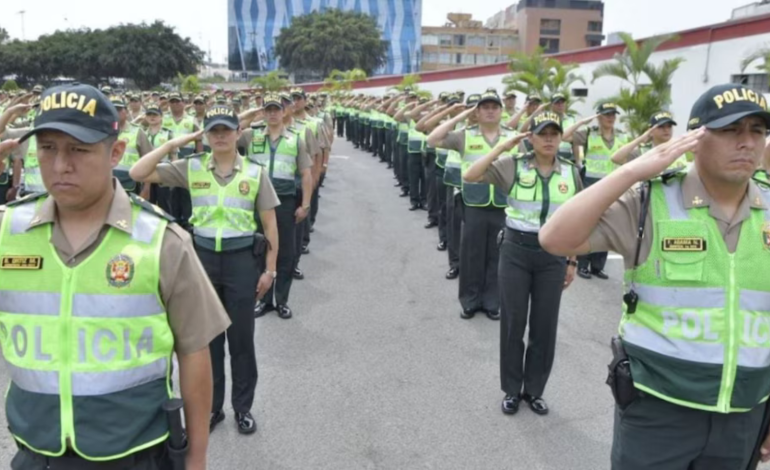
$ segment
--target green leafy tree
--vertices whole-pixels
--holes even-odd
[[[324,81],[324,87],[325,91],[335,92],[344,91],[350,91],[353,87],[353,83],[360,81],[364,81],[368,78],[366,72],[360,69],[356,69],[344,71],[334,69]]]
[[[768,74],[769,79],[768,83],[770,84],[770,48],[766,46],[758,49],[742,60],[741,65],[741,69],[744,73],[748,67],[758,61],[762,61],[757,65],[757,69]]]
[[[197,76],[193,75],[186,76],[182,82],[181,87],[182,92],[187,93],[191,93],[195,94],[200,93],[201,89],[201,85]]]
[[[251,80],[250,84],[253,86],[258,87],[268,92],[275,92],[290,85],[290,81],[282,76],[282,72],[278,71],[272,71],[265,75],[257,77]]]
[[[568,108],[583,100],[571,97],[573,85],[577,83],[585,84],[585,80],[574,71],[580,67],[576,64],[562,64],[559,60],[544,55],[542,48],[538,48],[533,54],[517,53],[512,54],[509,69],[513,72],[502,80],[507,91],[515,90],[526,95],[535,94],[540,94],[545,101],[550,101],[552,96],[557,93],[563,94],[568,99]]]
[[[283,69],[296,74],[320,73],[320,77],[328,77],[333,70],[347,70],[362,69],[368,76],[386,63],[387,58],[388,42],[381,40],[382,34],[374,17],[356,12],[330,9],[322,12],[316,12],[293,18],[290,26],[282,29],[276,41],[275,52]]]
[[[626,46],[624,52],[615,55],[614,61],[597,67],[593,73],[593,81],[605,77],[618,78],[623,81],[619,94],[602,101],[612,101],[626,113],[622,118],[630,133],[635,136],[642,135],[649,127],[649,120],[656,113],[668,108],[671,103],[671,82],[674,74],[685,59],[679,57],[663,61],[659,66],[654,65],[650,60],[653,53],[665,42],[678,40],[676,35],[666,35],[654,37],[638,43],[628,33],[619,33]]]
[[[0,44],[2,44],[6,42],[10,39],[10,36],[6,29],[2,28],[0,28]]]
[[[2,87],[2,91],[11,92],[16,91],[20,88],[19,87],[15,81],[11,79],[5,81]]]
[[[416,74],[408,74],[410,75],[405,75],[400,83],[391,87],[391,90],[395,90],[399,92],[404,92],[408,88],[416,92],[420,91],[419,90],[419,85],[418,85],[421,80],[421,76]]]

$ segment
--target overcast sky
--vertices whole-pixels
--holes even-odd
[[[224,63],[227,51],[227,0],[204,2],[185,0],[136,0],[115,3],[93,0],[25,0],[14,4],[24,9],[24,35],[28,40],[61,29],[86,27],[102,28],[121,23],[148,22],[160,19],[176,27],[179,34],[189,37],[205,51],[211,50],[215,61]],[[728,20],[733,8],[752,3],[752,0],[605,0],[604,32],[627,31],[640,38],[660,33],[673,32]],[[423,0],[423,25],[442,25],[448,12],[471,13],[477,19],[484,21],[516,0]],[[3,1],[0,27],[5,27],[13,38],[22,38],[22,19],[7,2]]]

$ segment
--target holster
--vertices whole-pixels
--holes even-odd
[[[614,400],[621,410],[625,410],[631,403],[639,397],[640,392],[635,388],[633,380],[629,361],[620,337],[616,336],[612,338],[611,345],[613,356],[613,360],[608,366],[608,375],[606,383],[610,388],[613,395]]]
[[[255,257],[260,258],[266,254],[269,242],[265,236],[258,232],[254,233],[253,253]]]

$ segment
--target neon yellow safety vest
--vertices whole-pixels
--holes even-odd
[[[136,190],[137,183],[130,178],[129,171],[134,164],[139,161],[140,157],[137,143],[139,132],[141,128],[137,126],[129,125],[126,130],[122,131],[119,135],[118,139],[126,143],[126,147],[120,162],[113,170],[113,175],[120,181],[123,188],[130,192]]]
[[[436,147],[436,165],[438,168],[445,169],[450,150]],[[461,181],[460,179],[460,174],[461,158],[457,158],[452,164],[456,163],[458,183],[458,188]],[[465,124],[462,122],[460,122],[455,125],[455,131],[459,130],[463,128]],[[456,152],[459,157],[460,154]]]
[[[759,169],[754,172],[753,179],[757,182],[766,186],[770,185],[770,177],[767,172],[763,169]]]
[[[173,132],[168,129],[162,128],[155,134],[150,134],[148,129],[146,134],[150,143],[154,149],[160,147],[169,141],[173,139]],[[169,161],[168,155],[166,155],[162,161]]]
[[[770,263],[770,210],[752,209],[750,217],[743,221],[736,250],[729,254],[716,222],[709,214],[709,206],[686,209],[682,197],[683,172],[666,183],[654,179],[650,198],[653,233],[652,250],[647,260],[637,268],[634,280],[631,269],[625,273],[625,283],[634,289],[640,298],[635,313],[629,314],[625,305],[620,331],[629,360],[636,388],[662,399],[686,407],[722,413],[747,411],[766,400],[770,392],[770,276],[760,275]],[[770,206],[770,192],[765,188],[761,192],[765,204]]]
[[[410,120],[408,131],[407,149],[409,153],[415,153],[419,154],[425,149],[426,139],[425,134],[416,130],[416,124],[414,120]]]
[[[261,132],[255,130],[252,139],[248,154],[248,159],[265,167],[268,171],[269,176],[277,195],[295,195],[297,190],[296,177],[298,170],[297,160],[300,141],[299,136],[293,132],[287,132],[288,135],[281,136],[276,151],[272,154],[268,141],[269,137],[266,130]]]
[[[559,147],[558,153],[560,157],[567,159],[574,159],[572,142],[562,141]],[[570,127],[576,122],[574,117],[562,116],[562,129],[565,131]]]
[[[168,434],[167,420],[161,405],[172,396],[170,376],[174,339],[159,290],[161,244],[167,220],[133,203],[131,234],[112,227],[95,251],[77,267],[71,268],[63,263],[51,243],[52,223],[29,228],[39,205],[49,196],[44,194],[9,205],[0,229],[0,254],[4,263],[0,273],[0,345],[12,381],[6,395],[6,410],[10,430],[17,441],[37,453],[49,456],[62,456],[69,448],[88,460],[110,460],[120,458],[166,441]]]
[[[515,230],[537,234],[542,226],[562,204],[574,196],[577,191],[577,184],[573,165],[568,160],[558,159],[561,169],[560,173],[553,172],[548,181],[544,181],[533,164],[534,155],[528,154],[516,159],[516,180],[511,189],[507,199],[506,216],[506,226]]]
[[[190,220],[195,236],[215,240],[215,252],[222,252],[222,239],[250,237],[259,229],[255,217],[255,206],[260,187],[261,166],[246,159],[243,160],[243,167],[239,175],[223,187],[217,182],[212,171],[207,168],[212,157],[209,152],[188,159],[188,177],[192,206],[192,216]]]
[[[507,206],[507,199],[504,192],[490,184],[482,183],[469,183],[462,180],[462,191],[464,203],[468,206],[475,207],[484,207],[493,206],[503,208]],[[465,129],[465,148],[462,156],[461,177],[476,162],[492,151],[492,147],[488,145],[478,126]],[[502,127],[500,129],[500,141],[507,139],[513,136],[516,132]]]
[[[611,157],[627,143],[627,139],[616,132],[614,140],[614,146],[608,149],[604,140],[598,132],[592,133],[589,131],[586,147],[585,158],[586,178],[600,179],[607,176],[620,166],[611,161]]]
[[[46,189],[43,183],[37,152],[36,136],[29,137],[29,143],[26,154],[24,158],[24,169],[23,173],[24,179],[24,187],[26,192],[33,193],[44,192]]]
[[[175,136],[181,136],[187,134],[193,133],[195,124],[193,116],[186,115],[177,123],[171,114],[165,116],[163,121],[162,126],[172,131]],[[197,146],[194,140],[181,148],[188,148],[193,149]]]
[[[398,131],[397,136],[397,144],[402,145],[408,145],[408,138],[410,127],[410,123],[402,121],[397,123],[397,127]]]

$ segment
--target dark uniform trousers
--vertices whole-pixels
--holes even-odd
[[[766,404],[762,404],[747,412],[723,414],[692,409],[670,403],[648,394],[643,393],[623,411],[616,406],[611,457],[612,470],[748,470],[752,455],[764,439],[763,420]]]
[[[164,443],[128,456],[112,461],[100,462],[87,460],[74,454],[57,457],[48,457],[25,450],[19,450],[10,463],[11,470],[173,470],[172,465],[167,456]]]
[[[295,213],[297,206],[295,193],[290,195],[278,195],[281,204],[275,208],[275,213],[279,239],[279,248],[277,259],[277,276],[273,285],[263,298],[266,304],[275,306],[287,304],[293,279],[292,273],[295,263],[295,251],[297,226],[295,222]]]
[[[374,156],[379,156],[380,140],[380,130],[382,129],[376,127],[372,127],[371,132],[371,150]]]
[[[554,362],[559,310],[566,270],[565,258],[552,255],[542,250],[537,240],[537,234],[519,232],[506,228],[504,232],[504,239],[500,248],[499,274],[498,278],[501,296],[500,361],[501,387],[506,394],[516,396],[522,391],[535,397],[542,396]],[[526,348],[523,339],[529,323],[529,336]]]
[[[12,179],[12,174],[11,176],[7,169],[5,172],[0,174],[0,205],[4,205],[8,202],[7,199],[7,194],[13,184]]]
[[[425,173],[423,163],[423,156],[422,151],[418,153],[408,153],[408,180],[411,205],[415,205],[419,204],[426,205],[427,201],[427,190],[425,182]]]
[[[345,119],[341,116],[336,118],[336,126],[337,136],[339,137],[343,137],[344,135],[344,131]]]
[[[437,217],[439,242],[448,243],[448,227],[447,192],[452,189],[443,183],[444,176],[443,171],[440,167],[436,166],[436,170],[430,177],[434,178],[434,182],[436,189]]]
[[[577,256],[578,264],[578,269],[587,269],[597,271],[604,270],[608,254],[607,252],[596,252],[585,255]],[[583,177],[583,181],[584,189],[589,187],[598,181],[599,179]]]
[[[392,157],[393,139],[394,139],[392,130],[386,128],[384,131],[384,141],[383,154],[381,160],[390,164],[392,161]]]
[[[438,223],[438,217],[439,205],[437,199],[438,196],[435,175],[436,169],[436,165],[435,161],[436,157],[435,150],[426,150],[425,158],[423,160],[423,184],[425,188],[426,196],[426,208],[428,211],[428,220],[434,222]]]
[[[498,311],[500,304],[497,276],[499,252],[497,241],[497,236],[503,227],[505,215],[504,209],[490,206],[486,207],[477,207],[465,206],[463,213],[463,223],[461,239],[459,287],[459,299],[463,309],[484,309],[490,311]]]
[[[401,153],[400,164],[400,180],[402,187],[408,191],[412,190],[411,189],[409,183],[409,169],[410,155],[408,151],[408,144],[404,144],[400,146]]]
[[[310,240],[310,236],[309,232],[310,226],[310,214],[312,211],[312,203],[311,205],[311,211],[309,211],[308,216],[301,223],[296,223],[294,245],[294,250],[295,256],[292,269],[298,269],[299,264],[302,253],[302,246],[308,244]],[[295,212],[302,204],[303,196],[303,192],[301,188],[297,188]]]
[[[461,193],[455,194],[455,188],[451,186],[446,185],[446,202],[447,224],[447,244],[448,248],[447,253],[450,268],[460,268],[460,248],[463,220],[464,204]]]
[[[223,409],[225,396],[225,341],[227,339],[232,377],[232,405],[235,412],[244,413],[249,412],[253,403],[258,374],[254,343],[255,320],[253,311],[258,280],[264,267],[264,257],[254,256],[252,247],[232,251],[214,252],[201,247],[196,247],[197,254],[206,271],[211,282],[232,322],[229,328],[211,342],[210,347],[213,374],[214,392],[212,412]]]

